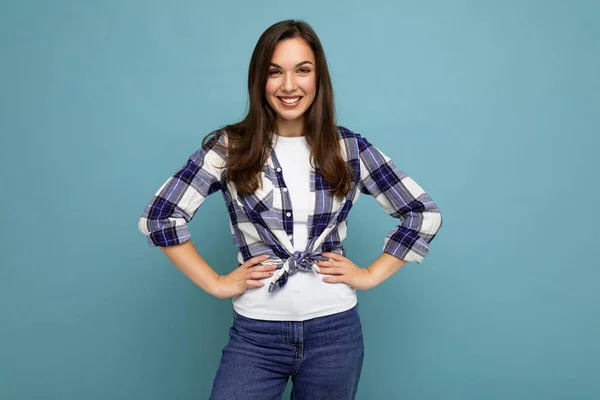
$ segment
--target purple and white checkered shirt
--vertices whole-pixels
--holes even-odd
[[[346,255],[342,243],[346,235],[348,214],[361,193],[372,195],[389,215],[402,221],[384,239],[383,251],[403,260],[420,263],[429,251],[429,246],[442,224],[442,218],[437,206],[418,184],[395,166],[389,158],[364,138],[346,128],[337,126],[343,157],[354,173],[349,192],[342,198],[329,193],[330,184],[313,168],[310,177],[310,207],[313,211],[308,218],[308,242],[305,251],[299,252],[293,250],[293,213],[290,196],[284,181],[281,167],[274,150],[261,172],[262,186],[253,194],[239,195],[234,185],[226,179],[224,164],[226,151],[215,145],[216,141],[226,145],[227,135],[220,131],[208,141],[206,150],[201,148],[194,152],[180,169],[161,186],[145,209],[139,221],[139,230],[147,236],[149,245],[164,247],[183,243],[191,239],[187,224],[208,195],[221,190],[228,209],[233,240],[238,249],[238,260],[240,264],[253,257],[266,254],[271,257],[263,264],[277,264],[278,268],[269,287],[269,293],[285,286],[289,276],[298,271],[319,270],[314,261],[326,259],[320,253],[328,251]]]

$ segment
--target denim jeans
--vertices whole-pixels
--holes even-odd
[[[251,319],[234,312],[233,324],[229,331],[229,342],[222,351],[222,358],[212,387],[211,400],[230,400],[243,399],[280,400],[290,376],[293,384],[291,400],[347,400],[355,398],[363,362],[364,353],[362,329],[357,306],[343,312],[299,322],[293,321],[268,321]]]

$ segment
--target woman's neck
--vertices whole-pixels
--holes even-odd
[[[279,136],[290,137],[298,137],[304,135],[304,122],[303,118],[297,118],[299,119],[292,120],[278,119],[276,122],[276,132]]]

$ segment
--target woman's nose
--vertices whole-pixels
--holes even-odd
[[[294,90],[295,86],[295,80],[293,74],[289,74],[284,77],[283,88],[283,90],[287,92],[291,92]]]

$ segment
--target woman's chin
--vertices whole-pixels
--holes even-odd
[[[277,114],[279,119],[289,121],[293,121],[301,119],[304,115],[304,113],[302,112],[293,112],[295,113],[287,112],[282,112],[278,111]]]

